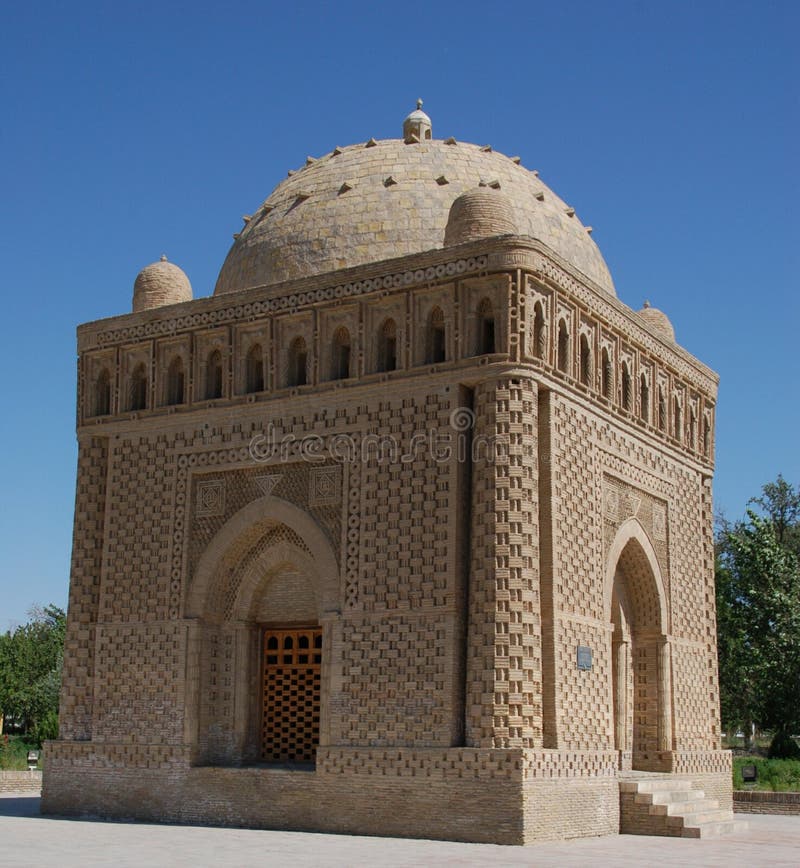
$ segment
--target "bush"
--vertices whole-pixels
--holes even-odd
[[[27,740],[19,736],[0,735],[0,770],[27,770],[28,766],[27,761],[27,752],[30,750],[39,750],[38,745]]]
[[[784,730],[778,730],[773,738],[769,748],[768,757],[771,759],[785,759],[800,760],[800,747],[795,740]]]
[[[755,765],[757,773],[757,780],[754,789],[780,792],[787,791],[800,791],[800,761],[788,759],[766,759],[756,756],[734,757],[733,766],[733,786],[735,790],[745,789],[741,771],[743,765]]]
[[[47,711],[39,721],[34,726],[31,733],[31,737],[38,747],[41,748],[46,740],[53,740],[58,738],[59,724],[58,712],[51,710]]]

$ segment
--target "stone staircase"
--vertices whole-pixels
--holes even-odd
[[[620,780],[620,832],[624,834],[637,834],[697,838],[708,838],[745,830],[747,826],[746,821],[734,820],[732,810],[721,809],[717,800],[707,798],[703,790],[696,789],[690,780],[665,776]]]

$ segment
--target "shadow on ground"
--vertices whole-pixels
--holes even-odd
[[[17,796],[7,797],[0,799],[0,816],[9,817],[33,817],[40,818],[40,798],[37,794],[28,796]]]

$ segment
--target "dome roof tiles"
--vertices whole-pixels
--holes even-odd
[[[501,190],[511,209],[511,217],[520,235],[538,239],[609,293],[615,294],[612,280],[601,253],[577,217],[568,215],[568,206],[534,174],[502,154],[466,143],[447,144],[439,139],[408,144],[402,140],[382,140],[367,148],[363,143],[339,149],[312,162],[281,182],[237,237],[221,269],[214,294],[230,292],[441,248],[452,204],[463,193],[489,184]],[[395,182],[386,186],[388,176]]]

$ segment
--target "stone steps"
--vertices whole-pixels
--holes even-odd
[[[743,831],[747,830],[748,826],[747,821],[737,820],[728,820],[724,821],[706,823],[698,827],[687,827],[682,830],[681,837],[688,838],[711,838]]]
[[[676,802],[656,803],[649,806],[649,811],[650,815],[667,816],[685,815],[703,811],[718,809],[719,805],[718,801],[704,798],[696,798],[698,799]]]
[[[624,780],[619,782],[621,802],[621,833],[694,838],[709,838],[740,831],[747,828],[746,822],[735,820],[730,810],[720,808],[718,800],[707,798],[703,790],[695,787],[691,780],[666,776]]]

